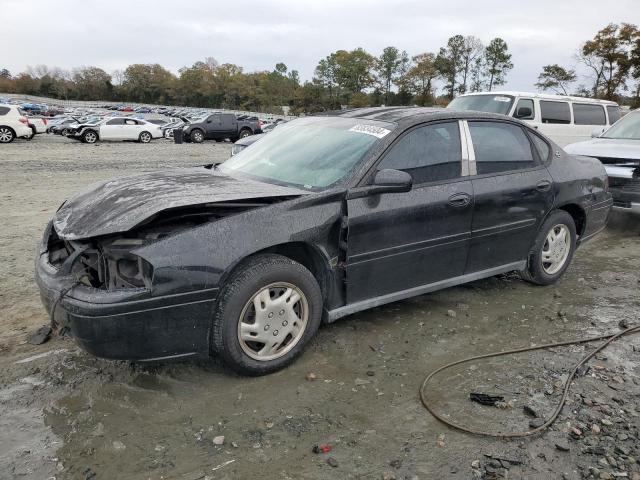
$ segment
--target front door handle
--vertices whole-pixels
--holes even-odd
[[[456,193],[449,197],[449,201],[448,202],[450,206],[457,207],[463,207],[469,205],[471,201],[471,196],[466,193]]]
[[[537,184],[536,189],[541,192],[545,192],[550,190],[551,186],[551,182],[546,180],[543,180]]]

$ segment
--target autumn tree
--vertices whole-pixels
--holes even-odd
[[[433,93],[433,83],[438,76],[439,72],[436,66],[436,56],[432,53],[422,53],[413,57],[413,66],[407,72],[403,79],[407,86],[408,90],[416,96],[417,103],[421,105],[432,105],[434,96]]]
[[[538,77],[538,82],[534,85],[542,91],[551,90],[557,93],[566,95],[568,94],[567,89],[570,84],[574,83],[577,77],[574,70],[565,68],[557,64],[543,66],[543,70]]]
[[[590,40],[584,43],[580,49],[578,55],[579,60],[591,71],[592,88],[593,96],[608,99],[615,99],[621,89],[626,88],[626,82],[633,69],[633,53],[638,37],[638,28],[634,25],[623,23],[619,25],[611,23],[602,29]]]

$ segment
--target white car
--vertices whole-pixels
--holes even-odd
[[[99,140],[102,141],[137,141],[141,143],[148,143],[155,138],[162,138],[163,134],[159,126],[142,119],[137,119],[125,117],[108,117],[94,124],[81,124],[69,129],[67,136],[88,143],[94,143]]]
[[[592,133],[596,129],[601,133],[616,122],[621,116],[620,108],[616,102],[578,97],[525,92],[493,91],[488,92],[464,94],[459,96],[449,103],[448,108],[459,110],[471,110],[495,113],[511,116],[524,121],[549,137],[561,147],[590,138]]]
[[[9,143],[18,137],[31,138],[33,133],[25,113],[17,105],[12,105],[0,104],[0,143]]]

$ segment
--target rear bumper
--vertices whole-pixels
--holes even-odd
[[[628,203],[614,203],[613,208],[616,211],[640,215],[640,202],[634,203],[633,201]]]
[[[62,275],[48,262],[47,253],[40,249],[36,262],[36,280],[43,305],[61,327],[67,327],[80,347],[93,355],[107,359],[145,361],[197,355],[205,356],[209,354],[209,331],[217,294],[216,288],[156,297],[147,288],[113,291],[102,290],[76,284],[74,278]],[[51,311],[55,304],[55,312]]]
[[[29,126],[20,124],[22,125],[16,125],[14,128],[16,135],[16,137],[28,137],[32,135],[33,131]]]

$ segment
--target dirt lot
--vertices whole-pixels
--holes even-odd
[[[357,478],[370,479],[567,478],[640,478],[640,336],[628,337],[600,354],[577,379],[561,416],[551,430],[532,438],[511,441],[466,435],[443,426],[422,408],[417,391],[425,375],[437,366],[473,354],[619,331],[619,321],[637,325],[640,308],[640,220],[614,214],[608,230],[579,250],[565,278],[555,287],[538,288],[523,282],[515,275],[505,275],[374,309],[324,327],[305,354],[290,368],[268,377],[247,379],[233,375],[213,361],[142,365],[98,360],[77,349],[71,340],[56,338],[36,348],[25,343],[26,334],[47,321],[33,279],[33,253],[46,221],[65,198],[89,182],[159,168],[201,164],[228,157],[229,144],[175,145],[163,140],[148,145],[128,144],[86,145],[58,137],[39,136],[31,142],[19,141],[1,148],[0,276],[0,478],[114,479]],[[592,346],[574,346],[468,364],[439,376],[428,392],[440,411],[457,422],[488,431],[526,430],[532,418],[522,411],[525,403],[543,417],[549,415],[560,396],[559,385],[575,362]],[[512,408],[485,407],[468,401],[469,391],[504,395]],[[333,447],[330,453],[312,453],[312,446],[326,442]],[[224,435],[222,446],[213,440]]]

